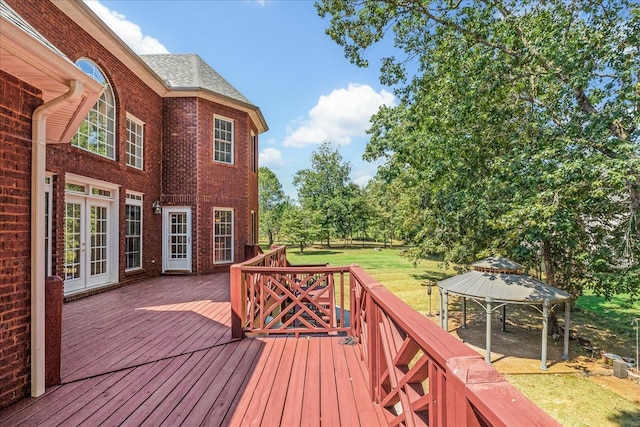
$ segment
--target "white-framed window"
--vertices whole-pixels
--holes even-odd
[[[126,147],[126,163],[127,165],[141,170],[144,169],[143,157],[144,149],[143,151],[144,143],[144,123],[127,112],[126,125],[127,138]]]
[[[217,116],[214,116],[214,161],[231,164],[233,164],[234,132],[234,123],[232,120]]]
[[[143,219],[142,215],[143,203],[143,195],[139,193],[126,192],[125,219],[125,248],[126,270],[130,270],[142,268],[142,231]]]
[[[116,115],[115,100],[114,94],[111,86],[104,74],[95,63],[87,59],[80,59],[75,63],[80,69],[97,81],[105,86],[105,90],[87,116],[83,121],[73,138],[71,144],[80,148],[108,158],[115,160],[115,119]]]
[[[228,209],[216,208],[214,211],[214,263],[225,263],[233,261],[233,247],[234,237],[233,239],[234,220],[233,209]]]

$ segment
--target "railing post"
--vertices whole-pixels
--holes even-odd
[[[242,265],[233,265],[230,269],[230,282],[231,316],[231,330],[232,338],[236,338],[240,339],[244,338],[243,327],[243,323],[246,318],[246,283],[242,275]]]
[[[369,343],[368,354],[368,360],[370,393],[374,402],[379,404],[381,397],[379,387],[379,381],[380,361],[382,357],[382,338],[380,335],[381,311],[373,298],[372,293],[379,288],[384,288],[381,284],[376,283],[369,286],[366,292],[366,311],[368,343]]]
[[[61,357],[62,323],[63,287],[63,280],[58,276],[48,276],[45,282],[45,314],[46,318],[45,329],[45,386],[59,385],[61,382]]]
[[[441,405],[437,405],[439,410],[445,411],[445,425],[454,427],[477,426],[480,425],[467,396],[467,387],[469,383],[485,383],[488,385],[506,381],[503,377],[494,369],[482,362],[479,356],[470,358],[462,357],[464,358],[454,358],[447,361],[446,372],[446,381],[445,385],[446,393],[446,401]],[[500,396],[496,396],[496,400],[500,399]]]
[[[377,391],[378,374],[377,372],[378,366],[377,361],[378,357],[379,339],[379,335],[376,330],[378,322],[377,313],[369,288],[365,292],[365,317],[367,320],[367,353],[368,357],[366,362],[369,375],[369,391],[371,398],[375,403],[379,403],[379,397]]]

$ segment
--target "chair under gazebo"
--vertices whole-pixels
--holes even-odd
[[[443,280],[438,282],[439,291],[439,318],[440,326],[448,328],[448,308],[450,295],[456,295],[462,298],[462,327],[466,329],[466,305],[467,299],[474,301],[484,308],[486,313],[486,362],[491,364],[491,316],[493,311],[502,308],[502,330],[505,330],[506,304],[518,304],[532,306],[542,313],[542,335],[541,370],[547,370],[547,343],[549,311],[554,305],[565,302],[564,337],[562,359],[568,360],[570,312],[570,304],[571,294],[524,274],[524,266],[502,257],[489,257],[473,264],[471,271]]]

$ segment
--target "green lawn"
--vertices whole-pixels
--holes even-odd
[[[509,375],[508,379],[535,403],[566,426],[640,426],[640,409],[632,402],[577,375],[538,374],[534,375]],[[408,260],[399,255],[402,248],[384,248],[378,251],[371,248],[346,248],[337,246],[331,249],[315,247],[306,249],[302,254],[295,248],[287,248],[287,257],[293,265],[328,263],[335,266],[358,264],[387,288],[422,314],[436,313],[438,308],[438,298],[436,289],[432,292],[431,301],[424,284],[455,275],[454,269],[444,269],[439,261],[423,261],[416,267]],[[640,317],[640,306],[622,308],[623,296],[610,301],[588,294],[579,298],[577,302],[577,315],[588,320],[591,325],[602,330],[610,327],[618,331],[610,334],[631,340],[630,318]]]
[[[401,248],[382,248],[378,252],[371,248],[341,248],[337,247],[329,249],[308,248],[301,254],[298,249],[287,248],[287,257],[292,264],[307,264],[328,263],[335,266],[344,266],[354,264],[358,264],[388,289],[419,312],[426,315],[430,312],[430,297],[431,299],[431,312],[437,310],[438,298],[436,290],[429,296],[425,284],[446,278],[456,273],[451,269],[445,270],[438,261],[423,261],[416,267],[407,259],[399,255]]]

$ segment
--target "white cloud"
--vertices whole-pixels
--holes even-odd
[[[361,187],[365,187],[372,178],[373,180],[373,176],[369,174],[365,174],[367,175],[360,176],[353,181],[356,184]]]
[[[279,169],[283,167],[284,163],[281,152],[277,149],[273,148],[264,148],[259,154],[259,165],[273,169]]]
[[[139,25],[127,20],[125,15],[109,9],[98,1],[92,0],[85,0],[85,2],[102,21],[110,28],[137,54],[156,54],[169,53],[165,46],[160,43],[157,39],[143,34]]]
[[[390,92],[383,90],[377,92],[367,85],[350,83],[347,88],[336,89],[328,95],[322,95],[315,106],[309,112],[308,117],[298,124],[287,128],[287,134],[283,142],[283,146],[302,147],[313,144],[318,144],[328,140],[337,145],[347,145],[351,143],[352,137],[364,136],[370,125],[369,120],[372,115],[377,112],[381,105],[395,105],[395,96]]]

